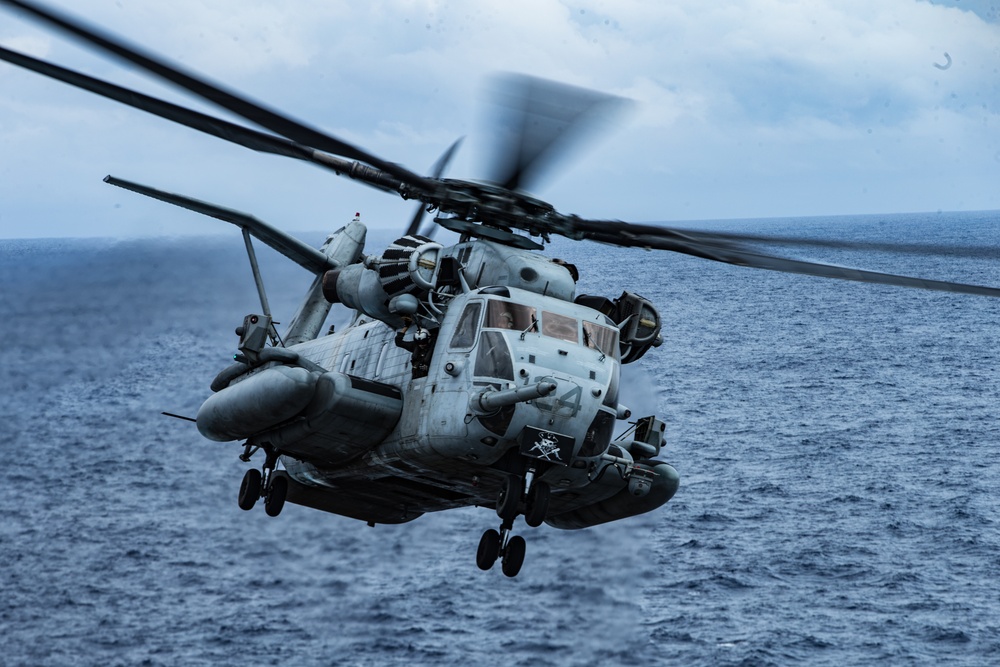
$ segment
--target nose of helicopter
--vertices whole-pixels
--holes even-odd
[[[567,464],[578,458],[596,456],[605,450],[610,440],[617,414],[617,387],[615,362],[607,358],[600,360],[600,354],[585,348],[578,348],[571,351],[558,350],[555,355],[527,354],[518,373],[523,385],[530,386],[536,383],[550,383],[553,387],[551,391],[519,406],[512,427],[518,428],[518,440],[525,455],[548,460],[558,451],[561,461]]]

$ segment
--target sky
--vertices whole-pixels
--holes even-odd
[[[411,170],[425,172],[455,139],[467,137],[445,176],[480,179],[488,172],[489,135],[484,91],[497,72],[525,73],[632,99],[627,112],[601,128],[532,191],[566,214],[644,222],[1000,209],[1000,0],[791,0],[642,2],[635,0],[376,1],[304,0],[293,4],[258,0],[61,0],[56,6],[179,64]],[[370,227],[404,228],[415,205],[304,163],[250,151],[0,62],[0,238],[213,234],[222,223],[105,185],[106,173],[247,212],[286,230],[334,230],[359,212]],[[232,117],[0,6],[0,45],[233,120]]]

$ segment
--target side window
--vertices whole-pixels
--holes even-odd
[[[619,348],[618,343],[618,330],[588,321],[583,322],[584,341],[586,346],[598,350],[614,359],[618,359]]]
[[[449,346],[450,349],[464,349],[471,348],[475,341],[481,310],[481,302],[472,302],[467,305],[461,315],[454,334]]]
[[[389,343],[383,343],[379,352],[376,364],[375,373],[375,379],[381,378],[384,372],[388,354]]]

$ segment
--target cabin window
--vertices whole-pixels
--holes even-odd
[[[375,375],[375,379],[381,378],[385,370],[386,360],[387,362],[389,344],[384,342],[380,349],[376,364]]]
[[[480,337],[474,373],[476,376],[500,379],[513,381],[514,377],[512,360],[508,346],[502,333],[490,331],[483,331]]]
[[[617,359],[619,350],[618,341],[618,333],[617,329],[609,327],[592,322],[583,321],[584,342],[586,346],[600,351],[606,355]]]
[[[454,334],[449,346],[452,349],[467,349],[472,347],[475,341],[481,310],[481,302],[470,302],[465,308],[460,317]]]
[[[489,328],[495,328],[522,331],[527,331],[536,323],[536,309],[534,308],[511,302],[494,299],[488,302],[487,316],[485,326]]]
[[[543,311],[542,318],[542,331],[543,335],[574,343],[579,343],[578,325],[578,321],[574,318],[545,311]]]

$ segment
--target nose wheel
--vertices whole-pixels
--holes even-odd
[[[514,475],[510,475],[505,478],[500,490],[498,497],[496,509],[497,514],[505,524],[512,524],[518,513],[519,507],[524,490],[523,479]]]
[[[548,483],[544,481],[536,481],[531,487],[526,495],[525,506],[525,522],[532,527],[538,527],[543,523],[548,509],[550,493],[550,487]]]
[[[478,567],[484,571],[491,569],[497,560],[501,560],[502,572],[508,577],[515,577],[519,572],[523,564],[526,551],[526,543],[523,537],[516,535],[510,535],[510,529],[502,526],[500,530],[490,529],[484,532],[480,541],[476,557]]]
[[[526,550],[526,543],[523,537],[516,535],[509,538],[503,550],[502,561],[502,570],[505,575],[509,577],[515,577],[519,572],[523,564]]]
[[[492,568],[500,554],[502,543],[501,533],[496,530],[490,529],[483,533],[478,547],[476,559],[478,567],[484,571]]]

